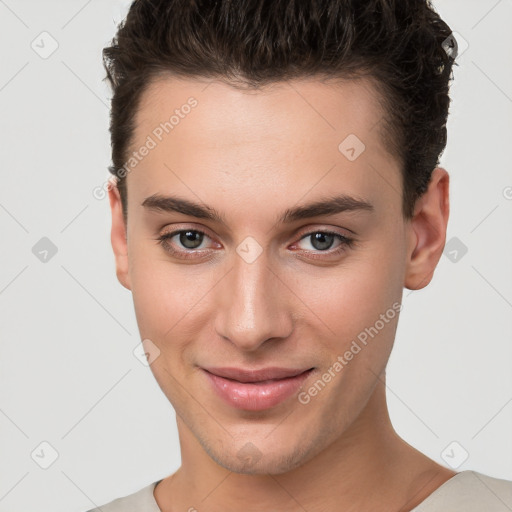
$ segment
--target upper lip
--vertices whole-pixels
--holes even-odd
[[[256,370],[252,369],[245,369],[229,367],[212,367],[203,369],[218,376],[242,382],[255,382],[293,377],[312,369],[311,367],[299,369],[275,367],[269,367]]]

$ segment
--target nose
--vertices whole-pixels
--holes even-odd
[[[255,261],[249,263],[235,254],[233,267],[218,286],[218,306],[216,318],[216,330],[219,335],[233,343],[238,349],[248,352],[257,351],[267,340],[288,338],[293,330],[292,300],[293,294],[286,285],[285,281],[274,268],[270,268],[264,251]]]

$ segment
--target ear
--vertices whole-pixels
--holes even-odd
[[[416,290],[423,288],[429,284],[432,279],[434,272],[445,247],[447,226],[449,215],[449,175],[445,169],[438,167],[433,171],[427,191],[416,201],[414,214],[408,226],[408,248],[404,286],[409,289]]]
[[[119,281],[125,288],[131,290],[131,286],[129,276],[129,266],[127,242],[126,231],[126,226],[123,218],[121,197],[115,180],[109,180],[108,192],[112,218],[111,237],[111,242],[115,258],[116,270],[116,274]]]

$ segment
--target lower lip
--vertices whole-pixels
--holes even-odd
[[[215,375],[207,371],[204,372],[212,385],[215,392],[230,405],[236,408],[253,411],[259,411],[268,409],[280,403],[298,391],[305,380],[311,374],[313,370],[309,370],[293,377],[260,383],[244,383]]]

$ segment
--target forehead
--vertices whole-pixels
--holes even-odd
[[[321,137],[335,132],[339,135],[350,130],[372,144],[381,144],[375,128],[384,115],[377,90],[372,82],[366,79],[323,82],[319,79],[308,79],[281,81],[256,89],[246,87],[240,88],[223,82],[204,79],[181,79],[169,76],[160,78],[150,83],[141,98],[137,115],[137,137],[150,132],[158,119],[169,120],[173,112],[183,110],[191,98],[197,99],[198,107],[193,110],[194,128],[200,126],[202,130],[195,130],[194,137],[203,142],[212,143],[212,137],[228,134],[232,137],[227,143],[245,143],[255,139],[259,141],[262,136],[286,138],[305,134]],[[188,131],[185,125],[179,132]],[[300,126],[296,123],[299,118],[302,122]],[[288,129],[282,134],[283,125]]]
[[[343,192],[359,195],[363,192],[380,193],[382,201],[400,202],[399,197],[390,197],[385,194],[397,195],[402,188],[398,164],[385,148],[379,134],[379,127],[384,115],[379,96],[372,83],[366,80],[351,80],[325,83],[318,79],[298,80],[279,82],[257,90],[237,88],[223,82],[165,77],[151,83],[142,96],[135,119],[135,130],[131,149],[136,150],[151,141],[152,148],[137,164],[135,172],[130,172],[127,179],[128,187],[139,200],[155,192],[166,193],[159,186],[193,190],[200,197],[208,190],[208,197],[251,182],[254,193],[268,191],[269,183],[279,193],[290,191],[290,199],[295,202],[310,189],[329,191],[333,186]]]

